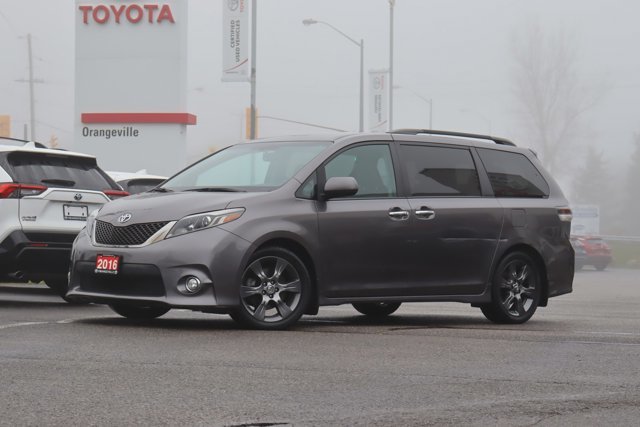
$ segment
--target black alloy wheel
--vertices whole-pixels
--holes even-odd
[[[516,324],[524,323],[532,317],[538,306],[541,296],[541,284],[540,273],[535,262],[528,254],[521,252],[513,252],[506,255],[497,266],[492,282],[492,302],[480,307],[486,318],[495,323]]]
[[[143,306],[136,306],[121,304],[110,304],[109,306],[114,312],[126,318],[134,320],[152,320],[165,314],[171,309],[165,307]]]
[[[244,326],[256,329],[275,330],[287,328],[293,324],[302,316],[311,296],[311,280],[307,269],[302,261],[292,252],[283,248],[274,247],[259,250],[250,259],[243,273],[239,289],[240,297],[240,306],[230,314],[233,319]]]
[[[352,303],[353,307],[360,313],[373,318],[382,318],[387,316],[393,313],[400,307],[401,303],[397,302],[375,302],[373,303]]]

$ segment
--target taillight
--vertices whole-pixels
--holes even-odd
[[[572,212],[570,208],[568,207],[560,207],[558,208],[557,209],[558,216],[561,222],[571,222],[572,220]]]
[[[109,190],[104,190],[103,193],[108,196],[111,200],[113,200],[124,197],[131,195],[128,192],[120,190],[115,190],[107,189]]]
[[[21,198],[27,196],[32,196],[39,195],[47,189],[47,186],[26,184],[11,183],[0,183],[0,199],[15,198]]]

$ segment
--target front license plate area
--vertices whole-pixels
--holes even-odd
[[[84,205],[69,205],[65,204],[63,207],[63,215],[65,220],[75,220],[86,221],[88,214],[88,206]]]
[[[121,257],[117,255],[105,255],[99,254],[96,258],[95,273],[100,274],[108,274],[117,275],[118,273],[121,261]]]

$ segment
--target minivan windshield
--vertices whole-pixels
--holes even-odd
[[[332,143],[327,141],[313,142],[259,142],[236,145],[220,151],[200,161],[169,180],[161,188],[178,191],[270,191],[281,186],[290,179],[305,165]]]

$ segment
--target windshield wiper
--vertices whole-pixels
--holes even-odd
[[[41,182],[49,184],[56,184],[68,187],[72,187],[75,186],[76,182],[72,180],[60,179],[56,179],[52,178],[50,179],[46,178],[41,180]]]
[[[238,188],[226,187],[195,187],[197,188],[193,188],[182,190],[185,191],[208,192],[246,192],[246,190],[236,189]]]
[[[161,187],[156,187],[158,188],[154,188],[147,191],[152,192],[159,192],[164,193],[170,192],[174,191],[167,188]]]

